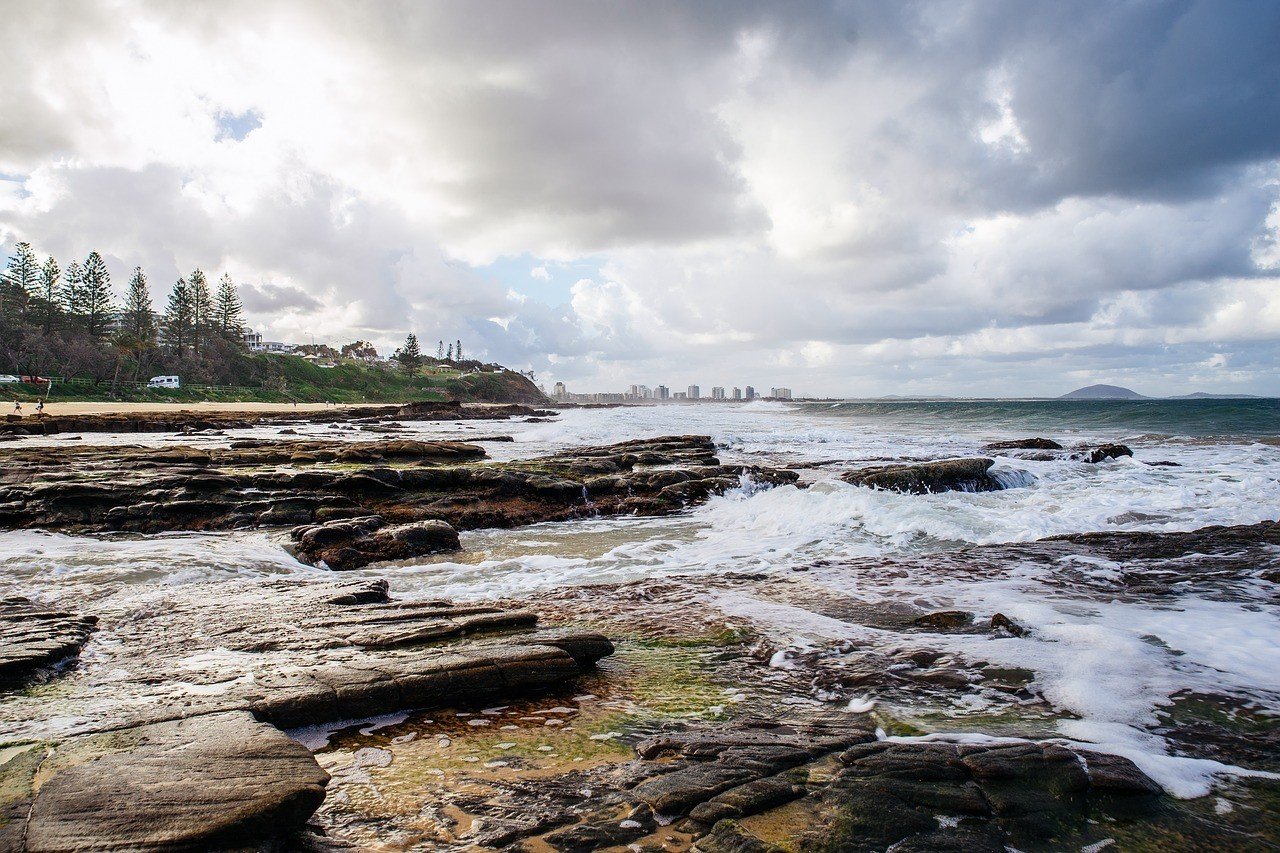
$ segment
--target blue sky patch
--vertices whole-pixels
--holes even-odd
[[[568,262],[560,261],[544,261],[527,252],[517,256],[503,256],[491,264],[473,268],[477,274],[553,307],[568,303],[570,299],[570,290],[573,284],[584,278],[599,279],[602,260],[596,257],[587,257]]]
[[[262,125],[262,114],[255,110],[249,110],[242,113],[233,113],[225,111],[219,112],[215,118],[217,126],[216,140],[232,139],[236,141],[242,141],[248,134]]]

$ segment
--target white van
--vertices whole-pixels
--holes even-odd
[[[148,388],[160,388],[175,389],[180,388],[180,377],[176,375],[163,375],[153,377],[148,381]]]

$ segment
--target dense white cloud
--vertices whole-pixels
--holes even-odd
[[[600,3],[118,2],[2,3],[6,66],[0,93],[0,242],[26,239],[65,261],[98,248],[118,276],[142,263],[157,293],[196,264],[240,280],[251,320],[270,338],[370,339],[390,348],[411,328],[426,340],[463,338],[469,350],[586,389],[644,383],[788,385],[812,393],[1052,393],[1082,381],[1128,381],[1153,394],[1196,382],[1211,390],[1274,392],[1280,324],[1280,50],[1280,8],[1264,2],[1001,3]],[[519,275],[481,274],[500,258],[529,258]],[[559,283],[568,265],[590,258],[591,277]]]

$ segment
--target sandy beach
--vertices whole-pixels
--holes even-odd
[[[95,402],[51,402],[46,404],[44,411],[47,416],[93,414],[117,414],[190,411],[205,413],[230,412],[265,412],[312,411],[355,406],[390,405],[396,404],[353,404],[238,402],[196,402],[172,403],[99,401]],[[23,403],[23,415],[28,417],[35,415],[35,402]],[[7,409],[4,414],[12,413]]]

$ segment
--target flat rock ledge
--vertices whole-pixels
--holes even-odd
[[[170,412],[139,412],[20,417],[10,415],[0,420],[0,435],[48,435],[71,432],[94,433],[144,433],[236,429],[275,424],[370,423],[390,421],[503,420],[519,417],[555,415],[549,411],[516,404],[467,405],[457,402],[415,402],[417,403],[336,407],[321,410],[264,412],[258,411],[242,411],[206,412],[180,409]]]
[[[848,472],[840,476],[844,481],[854,485],[914,494],[926,494],[947,491],[981,492],[1004,489],[1000,481],[988,473],[995,460],[988,458],[963,458],[915,464],[875,466]]]
[[[51,752],[37,745],[28,751],[41,759],[38,774],[47,778],[29,796],[29,810],[22,837],[16,838],[18,820],[0,830],[18,843],[8,849],[39,853],[93,850],[214,850],[258,847],[278,841],[305,821],[323,801],[328,777],[305,747],[246,712],[229,712],[132,728],[122,732],[76,740]]]
[[[128,447],[24,448],[7,455],[7,466],[0,473],[0,528],[52,528],[67,532],[213,530],[324,524],[333,520],[380,516],[390,525],[438,519],[459,530],[504,527],[598,515],[655,515],[672,513],[739,486],[745,476],[764,486],[797,482],[796,472],[739,465],[721,465],[708,436],[668,436],[604,446],[577,448],[546,457],[484,465],[484,449],[462,443],[395,440],[355,444],[257,440],[233,443],[230,448]]]
[[[56,665],[75,656],[88,639],[97,621],[94,617],[81,615],[40,605],[22,597],[0,598],[0,687],[24,681],[45,668]]]
[[[94,665],[61,677],[57,728],[48,728],[49,700],[37,694],[10,694],[0,706],[0,851],[144,850],[157,851],[296,849],[303,825],[323,800],[328,777],[309,752],[280,729],[335,723],[395,712],[506,699],[570,683],[614,650],[608,638],[592,632],[538,631],[532,612],[436,601],[404,602],[389,598],[385,580],[328,584],[287,581],[199,584],[166,592],[102,623],[111,640],[96,652]],[[228,673],[227,656],[235,658],[235,672]]]

